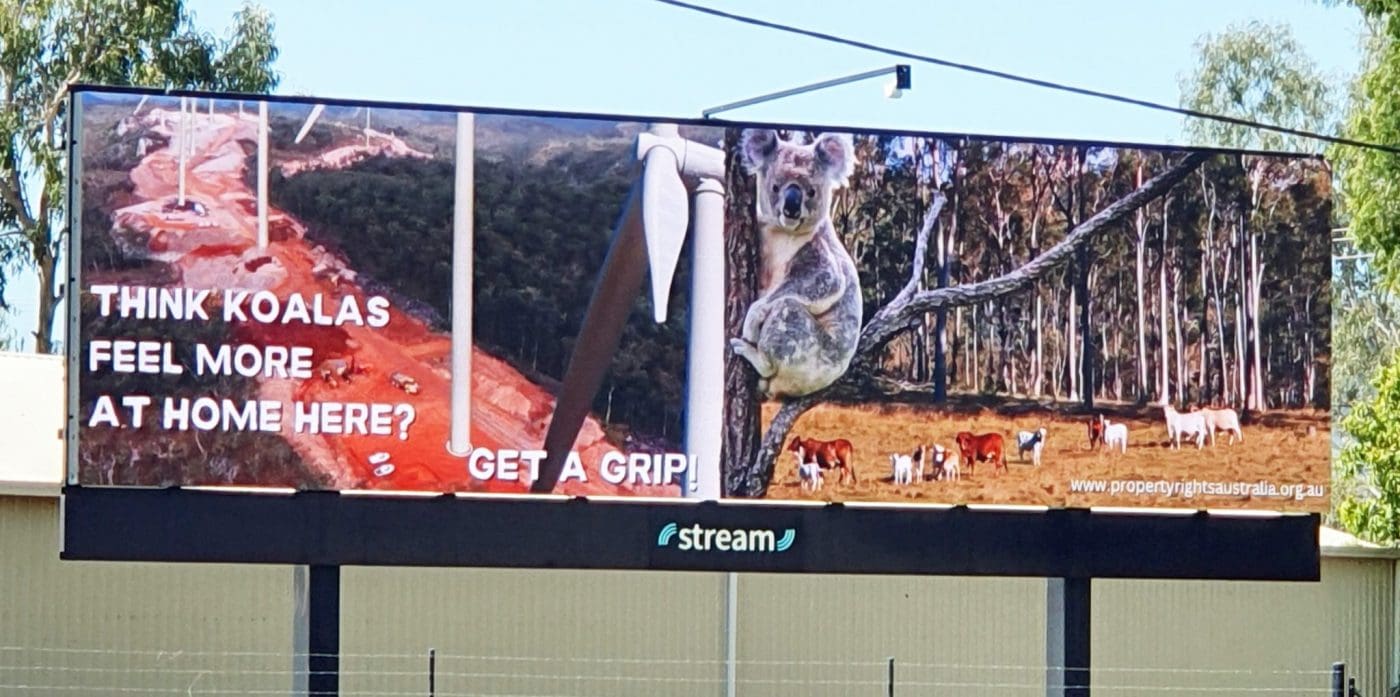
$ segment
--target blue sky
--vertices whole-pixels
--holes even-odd
[[[276,19],[284,81],[280,92],[340,97],[667,116],[696,116],[706,107],[811,82],[893,64],[896,59],[702,15],[647,0],[470,2],[414,0],[396,3],[343,0],[330,12],[326,4],[301,0],[263,0]],[[1179,77],[1195,63],[1194,43],[1199,35],[1252,19],[1287,23],[1322,67],[1341,78],[1353,70],[1358,56],[1359,24],[1354,10],[1324,7],[1316,0],[1070,0],[1048,3],[1019,0],[801,0],[695,0],[700,4],[949,59],[1176,104]],[[1177,117],[915,63],[914,90],[898,101],[883,99],[878,82],[860,83],[726,114],[731,118],[1017,135],[1083,137],[1171,143],[1182,131]],[[188,0],[202,25],[221,32],[242,0]]]
[[[803,84],[891,65],[896,59],[698,14],[647,0],[574,1],[344,0],[334,3],[299,0],[261,0],[274,16],[283,79],[279,94],[697,118],[704,108]],[[1067,0],[1051,3],[1016,0],[693,0],[699,4],[938,57],[1170,104],[1178,103],[1179,81],[1196,63],[1194,44],[1201,35],[1253,19],[1287,24],[1320,67],[1341,82],[1349,77],[1358,63],[1361,28],[1357,13],[1349,8],[1327,8],[1316,0]],[[859,83],[726,113],[726,118],[1000,135],[1086,138],[1157,143],[1182,142],[1180,117],[913,63],[913,90],[897,101],[883,98],[879,81]],[[200,27],[222,35],[243,0],[186,0]],[[8,292],[16,312],[8,319],[27,336],[33,324],[33,284],[16,279]]]

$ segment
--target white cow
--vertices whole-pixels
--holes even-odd
[[[1208,431],[1207,424],[1204,414],[1200,412],[1182,413],[1175,410],[1170,404],[1165,404],[1163,408],[1168,433],[1173,449],[1179,449],[1182,436],[1193,437],[1198,449],[1202,448]]]
[[[1215,433],[1221,429],[1230,433],[1230,439],[1227,444],[1232,445],[1237,438],[1243,443],[1243,436],[1238,413],[1234,409],[1226,408],[1221,409],[1203,408],[1196,412],[1191,412],[1202,414],[1204,418],[1211,444],[1215,445]]]
[[[890,455],[894,484],[912,484],[913,476],[913,466],[912,457],[907,454],[898,453]]]
[[[1110,422],[1106,418],[1102,420],[1104,427],[1103,435],[1104,443],[1109,450],[1117,447],[1121,453],[1126,453],[1128,442],[1128,430],[1126,424]]]

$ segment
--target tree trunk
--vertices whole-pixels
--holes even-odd
[[[973,393],[981,392],[979,343],[980,325],[978,318],[979,303],[972,306],[972,314],[970,319],[971,343],[968,363],[971,381],[971,389]]]
[[[1180,290],[1181,282],[1179,269],[1175,269],[1173,274],[1172,293],[1172,314],[1177,373],[1177,389],[1178,401],[1183,404],[1187,404],[1187,394],[1189,383],[1186,371],[1186,360],[1184,348],[1182,329],[1182,316],[1180,306]]]
[[[1069,401],[1076,401],[1080,400],[1079,387],[1077,339],[1078,334],[1076,324],[1077,291],[1078,283],[1072,283],[1066,313],[1066,328],[1064,339],[1068,351],[1066,363],[1068,396]],[[1071,279],[1076,274],[1071,266]]]
[[[1197,396],[1198,400],[1208,403],[1209,398],[1207,394],[1207,376],[1209,369],[1208,351],[1209,347],[1209,298],[1207,284],[1207,230],[1202,237],[1202,245],[1199,263],[1200,267],[1199,279],[1200,283],[1201,312],[1198,327],[1198,354]]]
[[[1057,341],[1055,355],[1051,364],[1051,383],[1052,395],[1059,400],[1064,394],[1062,389],[1063,381],[1063,375],[1061,367],[1065,360],[1065,343],[1062,339]],[[1060,289],[1062,284],[1054,284],[1055,291],[1050,306],[1051,310],[1049,324],[1057,333],[1060,327],[1060,310],[1062,306]]]
[[[1212,257],[1211,275],[1212,279],[1212,292],[1215,310],[1216,340],[1218,344],[1219,372],[1219,387],[1218,396],[1222,403],[1228,406],[1231,402],[1226,339],[1224,328],[1225,307],[1224,302],[1224,292],[1217,265]]]
[[[1159,352],[1159,370],[1158,401],[1164,405],[1170,403],[1169,376],[1168,317],[1167,296],[1167,249],[1169,237],[1169,211],[1170,199],[1165,199],[1163,205],[1161,251],[1159,261]]]
[[[958,358],[958,350],[965,344],[966,340],[963,331],[963,308],[958,306],[955,310],[955,324],[953,340],[950,346],[950,354],[953,358],[953,362],[950,368],[951,378],[956,385],[960,381],[965,382],[966,364]]]
[[[1264,266],[1259,258],[1258,242],[1259,233],[1251,233],[1251,306],[1252,334],[1254,342],[1253,361],[1256,409],[1263,411],[1267,409],[1267,402],[1265,398],[1265,374],[1262,362],[1262,339],[1260,328],[1261,289]]]
[[[39,275],[37,293],[38,304],[35,337],[35,352],[41,354],[51,354],[54,349],[52,338],[54,315],[58,298],[55,291],[57,268],[57,261],[54,255],[49,252],[49,234],[47,221],[40,220],[39,243],[34,245],[37,257],[36,264]],[[77,337],[69,337],[69,341],[73,341]]]
[[[1085,245],[1079,249],[1077,261],[1079,308],[1080,339],[1082,343],[1080,379],[1081,397],[1086,408],[1093,408],[1096,382],[1095,375],[1095,348],[1091,318],[1090,267],[1092,261],[1089,246]]]
[[[1114,384],[1113,397],[1119,401],[1125,401],[1122,378],[1122,328],[1123,324],[1120,320],[1112,322],[1114,329],[1113,353],[1114,359]],[[1114,306],[1114,317],[1121,318],[1122,314],[1120,300],[1119,288],[1115,285]]]
[[[1148,371],[1146,340],[1146,326],[1147,320],[1145,310],[1144,274],[1147,229],[1145,211],[1141,207],[1136,214],[1136,246],[1136,273],[1135,277],[1137,300],[1138,375],[1137,393],[1139,403],[1144,403],[1150,391]],[[1139,164],[1136,177],[1137,186],[1142,186],[1143,166]]]
[[[1249,383],[1248,330],[1249,324],[1246,312],[1249,276],[1246,268],[1244,234],[1242,220],[1237,220],[1232,241],[1235,247],[1237,281],[1235,295],[1235,368],[1237,395],[1245,409],[1252,408],[1251,389]]]
[[[948,377],[947,307],[937,309],[935,334],[934,381],[934,400],[937,404],[946,402]],[[959,214],[959,195],[957,181],[955,177],[952,199],[952,213],[947,227],[940,226],[937,230],[938,278],[938,288],[947,288],[950,283],[950,251],[956,238]]]
[[[724,468],[724,491],[729,496],[762,497],[766,492],[769,479],[750,466],[757,462],[760,448],[760,399],[757,389],[758,376],[747,361],[726,351],[725,364],[725,407],[721,463]],[[743,170],[739,158],[734,157],[727,164],[725,227],[726,275],[725,324],[727,337],[740,336],[747,309],[756,298],[760,250],[754,218],[753,183]],[[738,152],[738,129],[727,129],[725,137],[726,152]]]
[[[1043,307],[1039,289],[1037,289],[1034,301],[1034,324],[1032,330],[1034,334],[1034,351],[1032,363],[1032,379],[1031,392],[1034,397],[1041,397],[1044,393],[1043,357],[1044,353],[1043,340]]]

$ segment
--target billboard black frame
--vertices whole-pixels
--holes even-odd
[[[1318,514],[1263,516],[1207,513],[1105,512],[1080,509],[1024,510],[958,507],[908,507],[726,503],[674,503],[574,498],[375,495],[309,491],[283,495],[172,488],[150,489],[68,486],[63,491],[63,560],[441,567],[548,568],[854,574],[1319,581]],[[795,543],[785,552],[680,551],[675,545],[658,546],[658,533],[672,521],[682,528],[796,530]]]
[[[181,488],[158,489],[78,486],[72,465],[78,433],[77,380],[69,379],[68,446],[61,511],[62,560],[393,566],[438,566],[1050,577],[1305,581],[1320,580],[1319,514],[1225,514],[1153,510],[1105,512],[1082,509],[1020,510],[1011,507],[814,505],[764,503],[627,501],[542,496],[368,495],[309,490],[288,495]],[[568,112],[368,100],[75,84],[69,88],[69,101],[84,92],[304,104],[516,116],[667,123],[719,127],[759,126],[952,139],[1010,140],[1036,144],[1323,159],[1304,153],[1057,138],[898,130],[863,127]],[[794,548],[783,553],[687,552],[656,546],[662,521],[729,529],[782,526],[798,531]],[[73,158],[81,139],[70,107],[70,206],[81,199]],[[69,229],[69,288],[79,287],[80,235]],[[78,303],[68,303],[70,338],[78,335]],[[69,372],[79,367],[78,343],[69,341]],[[448,531],[423,536],[422,530]]]

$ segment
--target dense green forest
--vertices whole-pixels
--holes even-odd
[[[477,346],[505,359],[535,381],[550,387],[562,377],[629,185],[624,140],[615,148],[559,148],[547,159],[478,157],[475,169],[474,333]],[[449,330],[451,274],[451,233],[453,165],[450,161],[382,158],[371,158],[347,169],[309,171],[290,178],[272,177],[273,202],[308,225],[308,235],[327,247],[340,250],[363,276],[440,330]],[[660,326],[652,322],[649,298],[641,298],[627,326],[618,356],[594,406],[608,424],[630,430],[636,437],[678,438],[683,390],[686,315],[684,301],[672,299],[670,319]],[[684,263],[675,280],[673,298],[686,291],[688,277]]]

